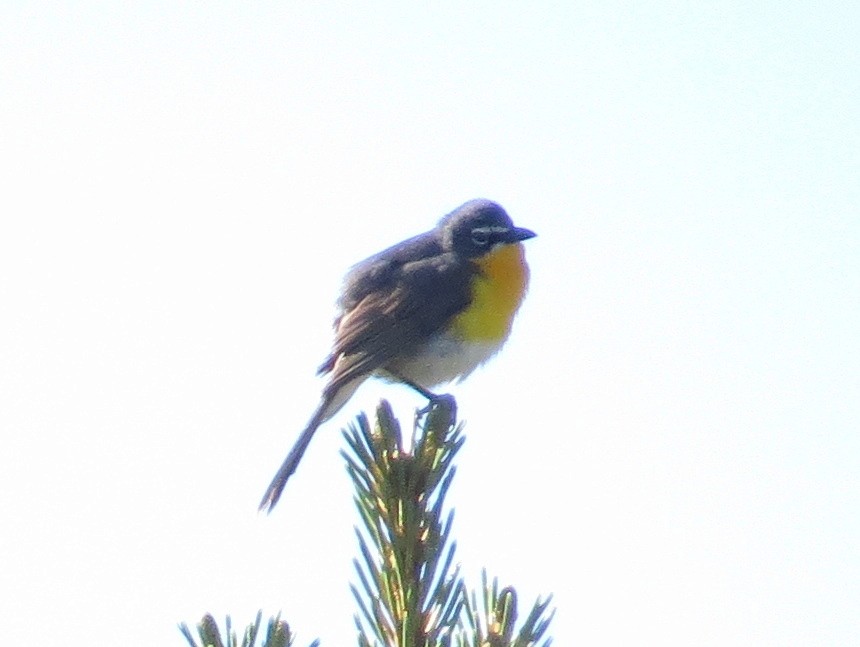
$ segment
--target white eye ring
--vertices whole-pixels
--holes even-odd
[[[471,237],[472,242],[477,246],[482,247],[487,245],[490,239],[491,228],[487,227],[477,227],[472,230]]]

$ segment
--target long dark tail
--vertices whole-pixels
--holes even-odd
[[[289,452],[267,489],[259,505],[259,510],[270,513],[279,500],[289,478],[295,471],[316,430],[327,417],[327,402],[323,402],[318,409]]]

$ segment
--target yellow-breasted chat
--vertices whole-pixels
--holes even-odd
[[[490,200],[476,199],[465,203],[441,219],[433,229],[399,243],[355,265],[347,274],[338,303],[332,350],[317,372],[328,377],[319,405],[279,469],[259,505],[268,512],[277,504],[288,478],[293,474],[317,428],[343,407],[363,381],[372,376],[407,384],[429,399],[437,398],[431,388],[455,380],[462,380],[501,349],[510,334],[512,322],[528,288],[529,272],[521,242],[535,236],[535,232],[515,226],[503,208]]]

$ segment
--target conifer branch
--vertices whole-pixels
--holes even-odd
[[[554,615],[554,610],[547,613],[552,596],[548,596],[545,600],[538,599],[524,622],[515,635],[518,614],[517,595],[512,586],[499,589],[498,578],[489,583],[485,569],[482,573],[482,604],[479,608],[474,591],[465,605],[464,611],[470,630],[462,635],[457,647],[550,647],[552,640],[548,638],[542,640]]]
[[[210,614],[206,614],[196,626],[200,641],[199,646],[192,634],[191,630],[186,623],[180,623],[179,628],[190,647],[240,647],[236,634],[232,627],[232,618],[228,615],[225,622],[225,632],[226,642],[222,637],[214,617]],[[287,623],[281,620],[279,614],[269,619],[266,635],[260,647],[292,647],[294,640]],[[259,611],[254,622],[247,627],[242,639],[241,647],[255,647],[262,620],[262,611]],[[309,647],[319,647],[319,641],[314,641]]]
[[[362,561],[355,560],[360,586],[351,587],[360,609],[355,619],[361,645],[383,645],[387,647],[425,647],[450,644],[461,614],[464,596],[458,567],[453,565],[455,544],[448,541],[454,512],[444,513],[444,499],[455,472],[452,459],[462,445],[463,439],[455,420],[453,399],[441,399],[431,403],[422,427],[416,420],[409,448],[404,445],[401,431],[388,403],[383,401],[378,408],[376,426],[371,428],[366,416],[359,416],[358,424],[345,434],[352,454],[346,454],[347,468],[354,485],[362,529],[357,531]]]

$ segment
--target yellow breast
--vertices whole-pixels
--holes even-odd
[[[518,243],[504,246],[475,261],[479,271],[473,281],[471,305],[454,318],[452,330],[457,336],[469,341],[478,341],[503,342],[509,334],[514,316],[521,304],[527,290],[529,278],[529,270],[525,261],[523,246]]]

